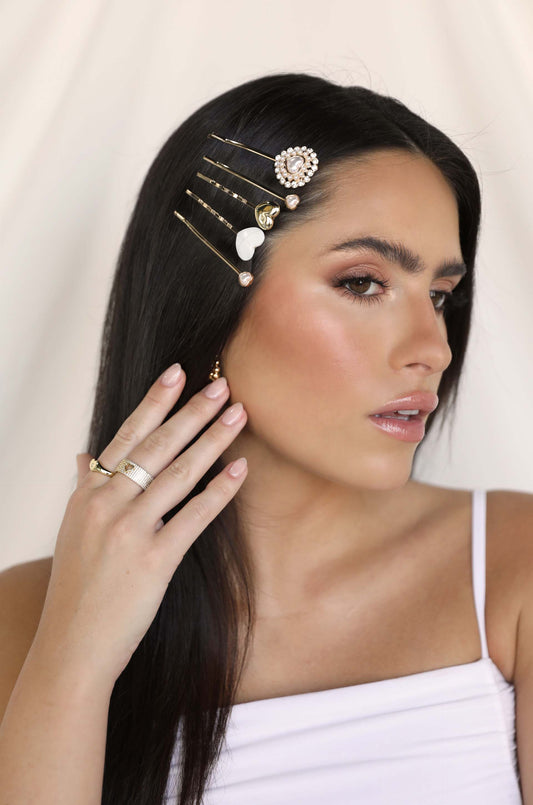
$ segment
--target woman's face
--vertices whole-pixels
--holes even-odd
[[[232,402],[242,401],[248,414],[248,424],[232,445],[231,456],[276,458],[331,481],[375,489],[398,487],[409,480],[414,452],[420,442],[403,442],[379,430],[368,415],[394,399],[416,390],[436,392],[443,373],[452,358],[443,314],[438,311],[445,298],[438,291],[452,291],[461,279],[460,273],[435,279],[435,271],[444,261],[462,261],[457,207],[452,191],[437,168],[428,159],[401,151],[385,151],[368,156],[363,162],[348,161],[336,168],[331,180],[332,194],[316,217],[295,225],[274,240],[265,273],[235,335],[222,353],[222,369],[229,382]],[[335,244],[370,236],[395,242],[415,253],[426,267],[421,273],[407,273],[394,261],[367,249],[332,249]],[[375,281],[346,280],[371,274]],[[298,216],[298,210],[282,214]]]

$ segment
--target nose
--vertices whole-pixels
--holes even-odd
[[[448,340],[448,335],[444,315],[438,312],[431,299],[426,299],[410,305],[406,313],[405,325],[397,343],[397,357],[402,365],[424,364],[432,372],[444,372],[451,362],[453,355]]]

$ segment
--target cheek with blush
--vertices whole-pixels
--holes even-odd
[[[311,295],[306,298],[285,282],[277,294],[273,282],[268,293],[260,294],[246,340],[246,362],[251,369],[248,382],[242,390],[253,430],[264,428],[263,439],[279,442],[279,450],[288,449],[289,443],[310,448],[312,443],[321,450],[331,446],[331,439],[346,440],[346,427],[350,433],[357,431],[357,423],[368,408],[368,388],[376,363],[367,340],[358,338],[352,321],[349,326],[334,306],[326,306]]]

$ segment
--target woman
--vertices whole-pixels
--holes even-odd
[[[79,484],[68,503],[53,558],[45,561],[46,597],[40,622],[0,731],[0,762],[10,802],[26,802],[38,784],[41,802],[192,803],[521,802],[514,746],[514,690],[519,678],[524,701],[533,694],[524,670],[533,655],[530,639],[518,662],[514,639],[527,585],[527,572],[510,583],[519,567],[532,566],[524,526],[531,518],[530,494],[451,489],[414,481],[414,453],[439,412],[450,411],[456,397],[469,335],[480,212],[479,182],[467,157],[448,137],[393,98],[303,74],[276,74],[249,81],[204,104],[170,136],[147,173],[121,248],[104,329],[101,364],[87,454],[80,457]],[[304,160],[308,178],[295,186],[280,183],[272,161],[291,147],[297,171]],[[487,632],[485,628],[485,514],[491,537],[487,559]],[[523,758],[533,741],[522,716]],[[533,779],[522,774],[523,793],[533,802]],[[13,568],[2,579],[15,597]],[[235,415],[230,425],[218,421],[225,409]]]

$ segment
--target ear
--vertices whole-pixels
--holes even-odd
[[[77,484],[77,488],[79,487],[81,482],[85,477],[89,471],[89,466],[92,456],[88,453],[82,453],[76,455],[77,467],[78,475]]]

